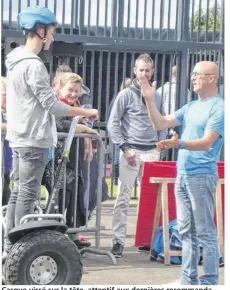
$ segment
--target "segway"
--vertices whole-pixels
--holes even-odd
[[[66,140],[64,150],[58,165],[50,197],[44,214],[37,206],[38,213],[27,215],[20,220],[20,225],[14,228],[10,231],[8,236],[13,245],[7,257],[3,266],[3,277],[5,278],[3,282],[7,285],[46,285],[50,284],[55,285],[79,285],[81,281],[83,268],[80,253],[74,242],[70,240],[66,233],[68,228],[66,224],[65,217],[61,214],[57,214],[58,202],[58,193],[60,188],[63,171],[68,161],[68,157],[75,132],[76,126],[81,117],[74,117],[72,123],[68,136]],[[3,215],[5,214],[6,208],[3,208]],[[5,226],[5,222],[3,222],[3,229]]]

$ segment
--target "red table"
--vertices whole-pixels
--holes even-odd
[[[153,222],[157,196],[158,184],[150,184],[149,181],[150,177],[161,177],[176,178],[176,162],[145,162],[143,168],[143,172],[141,185],[140,190],[139,210],[138,215],[136,231],[135,244],[136,247],[150,245],[151,241]],[[169,211],[169,221],[176,219],[176,210],[174,192],[174,184],[169,184],[168,187]],[[219,177],[224,179],[224,162],[219,162],[218,167]],[[224,185],[222,185],[222,194],[223,216],[224,214]]]

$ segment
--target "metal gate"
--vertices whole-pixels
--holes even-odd
[[[24,38],[18,28],[16,20],[17,14],[26,6],[39,4],[44,5],[54,11],[60,24],[56,31],[55,40],[52,49],[47,54],[42,56],[50,73],[50,78],[52,79],[57,66],[64,63],[69,65],[73,71],[82,76],[85,84],[90,88],[92,104],[101,111],[101,119],[97,126],[101,133],[105,142],[106,150],[105,165],[113,162],[108,138],[106,130],[106,124],[109,104],[114,95],[118,93],[121,82],[127,77],[134,78],[133,69],[135,60],[141,53],[148,52],[154,60],[155,66],[154,79],[159,87],[171,80],[171,70],[173,66],[177,65],[177,97],[176,104],[177,108],[196,97],[192,92],[190,76],[194,66],[200,60],[212,60],[219,64],[220,76],[218,85],[220,96],[224,98],[224,0],[136,0],[18,0],[2,0],[2,58],[14,47],[25,42]],[[2,74],[6,74],[3,61]],[[186,94],[189,88],[190,94]]]

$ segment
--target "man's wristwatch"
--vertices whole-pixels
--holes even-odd
[[[185,141],[181,140],[179,140],[179,144],[178,149],[184,149],[185,147]]]

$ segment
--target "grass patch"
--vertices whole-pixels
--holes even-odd
[[[112,189],[111,186],[111,178],[107,178],[105,179],[108,186],[108,193],[109,197],[113,197],[111,196],[116,197],[117,195],[117,190],[118,186],[113,184]],[[113,196],[112,194],[113,192]]]
[[[45,186],[41,185],[41,190],[40,197],[41,199],[45,199],[46,195],[46,190]]]
[[[111,195],[113,191],[113,196],[113,197],[117,197],[117,190],[118,186],[117,185],[113,185],[111,189],[111,178],[106,178],[106,182],[108,186],[108,194],[110,198],[112,195]],[[132,198],[136,197],[135,196],[135,188],[133,187],[131,195]],[[138,192],[138,187],[137,190]]]

